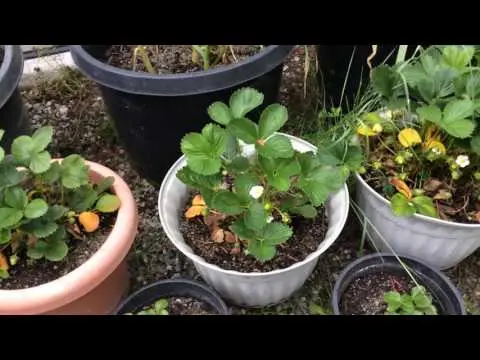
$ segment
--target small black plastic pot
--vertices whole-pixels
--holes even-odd
[[[458,290],[448,278],[440,271],[431,267],[419,260],[411,257],[400,256],[399,257],[416,279],[419,284],[424,286],[438,305],[438,313],[444,315],[466,315],[466,311],[462,297]],[[364,256],[353,262],[342,271],[335,284],[332,299],[332,306],[335,315],[342,315],[340,307],[342,296],[352,281],[357,278],[369,274],[379,272],[384,272],[395,274],[405,274],[405,270],[393,254],[380,253]]]
[[[160,184],[167,171],[180,155],[180,140],[186,133],[199,131],[210,121],[207,111],[208,106],[215,101],[227,102],[231,94],[237,89],[247,86],[253,87],[264,94],[264,104],[256,111],[251,113],[254,121],[264,107],[277,100],[279,92],[282,70],[282,62],[294,46],[268,46],[259,53],[237,64],[193,73],[158,75],[122,69],[106,64],[107,51],[112,45],[71,45],[71,54],[76,64],[85,75],[99,84],[102,96],[109,114],[113,120],[120,140],[123,144],[132,163],[140,175],[146,178],[156,185]]]
[[[0,144],[7,152],[10,152],[11,143],[16,137],[30,133],[30,123],[26,113],[23,100],[18,85],[23,73],[23,53],[20,45],[0,45],[4,51],[3,60],[0,65],[0,129],[4,130],[5,132]]]
[[[228,307],[219,295],[213,290],[207,286],[199,282],[186,279],[171,279],[156,282],[141,289],[131,295],[126,300],[125,299],[115,311],[113,315],[121,315],[127,313],[135,313],[140,311],[145,307],[151,306],[154,302],[162,298],[175,297],[189,297],[197,299],[210,305],[218,315],[230,315]]]
[[[369,68],[367,64],[367,59],[372,52],[372,45],[317,45],[317,54],[319,65],[318,78],[320,89],[325,89],[322,92],[327,107],[341,107],[344,112],[348,111],[353,105],[358,93],[363,91],[369,80]],[[395,61],[397,53],[398,45],[378,45],[377,52],[371,63],[373,68],[384,62],[389,65],[393,65]],[[407,57],[411,56],[414,50],[412,45],[407,50]],[[345,87],[343,98],[341,96],[347,74],[348,72],[348,77]]]

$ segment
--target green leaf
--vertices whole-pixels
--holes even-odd
[[[2,129],[0,129],[0,140],[3,138],[5,131]]]
[[[0,279],[6,279],[10,277],[10,276],[7,270],[1,269],[0,270]]]
[[[472,116],[474,111],[474,103],[470,100],[457,100],[447,104],[444,110],[442,120],[438,125],[439,125],[447,132],[451,135],[458,138],[466,138],[470,136],[475,128],[475,123],[465,118]]]
[[[471,147],[472,151],[476,153],[478,155],[480,155],[480,135],[475,135],[471,140]]]
[[[314,152],[310,152],[300,153],[296,153],[296,157],[300,165],[302,175],[307,175],[320,165],[320,161],[318,157],[316,156]],[[326,164],[321,164],[324,165],[328,165]]]
[[[263,94],[256,90],[252,88],[242,88],[234,92],[231,96],[229,102],[231,113],[236,120],[243,117],[252,110],[259,106],[263,103],[264,98]]]
[[[64,241],[67,236],[66,229],[65,231],[65,226],[59,226],[53,233],[46,238],[47,241],[50,242],[55,242]]]
[[[207,112],[211,119],[222,125],[226,126],[231,122],[232,118],[229,107],[224,103],[222,102],[213,102],[208,108]]]
[[[253,240],[249,242],[248,247],[248,251],[256,258],[261,262],[265,262],[274,258],[275,254],[276,254],[276,250],[275,246],[265,244],[264,242],[256,240]]]
[[[235,221],[230,225],[230,229],[242,240],[254,240],[255,238],[255,232],[251,230],[247,227],[243,218],[240,218]]]
[[[23,217],[23,213],[21,210],[17,209],[4,207],[5,208],[0,208],[0,229],[8,228],[13,226],[17,224],[22,218]]]
[[[0,149],[0,162],[2,162],[5,156],[5,152],[3,148],[1,146]]]
[[[274,135],[267,140],[263,145],[256,143],[256,149],[259,155],[263,157],[270,158],[290,158],[294,156],[294,150],[292,146],[291,142],[287,137],[280,135]]]
[[[388,305],[387,311],[390,312],[394,312],[398,310],[401,306],[402,304],[402,300],[401,296],[398,292],[392,291],[391,291],[384,294],[384,299],[385,301]]]
[[[181,150],[187,157],[187,164],[193,171],[203,175],[211,175],[216,173],[220,170],[221,164],[220,155],[215,154],[212,143],[211,145],[205,136],[198,133],[189,133],[181,141]]]
[[[285,242],[290,239],[293,234],[292,229],[288,226],[282,223],[276,222],[272,222],[267,224],[258,234],[258,238],[263,240],[264,243],[271,246],[278,245]]]
[[[391,205],[393,213],[398,216],[403,217],[408,217],[414,215],[416,211],[416,209],[415,205],[408,200],[404,195],[400,193],[396,193],[391,199]]]
[[[288,159],[283,159],[275,160],[268,158],[260,158],[259,161],[262,168],[267,176],[268,183],[275,188],[280,191],[288,191],[290,184],[290,179],[291,177],[300,173],[300,166],[296,158]]]
[[[320,163],[324,165],[342,165],[346,166],[349,170],[354,171],[358,169],[363,163],[364,159],[363,152],[360,146],[352,145],[347,144],[345,141],[341,141],[329,146],[319,146],[317,152],[317,156]]]
[[[97,192],[88,185],[83,185],[78,188],[68,193],[66,200],[67,205],[73,210],[77,212],[85,211],[93,207],[97,199]]]
[[[63,260],[67,254],[68,252],[68,247],[65,241],[55,241],[51,242],[48,242],[48,246],[46,248],[44,252],[44,255],[46,259],[53,262],[57,262]]]
[[[68,208],[64,207],[65,206],[55,204],[55,205],[49,207],[48,211],[47,212],[44,217],[47,220],[55,221],[59,219],[65,215],[68,210]]]
[[[195,188],[202,188],[213,189],[217,187],[221,183],[222,179],[222,175],[219,173],[212,175],[201,175],[193,171],[188,167],[184,167],[178,171],[176,175],[178,179],[188,186]]]
[[[238,138],[243,141],[247,144],[254,144],[258,139],[258,126],[252,121],[246,118],[237,118],[230,122],[227,128],[227,131]]]
[[[417,286],[412,289],[411,293],[411,297],[416,307],[422,309],[431,306],[431,302],[429,298],[426,293],[426,290],[422,287]]]
[[[237,215],[241,213],[245,210],[242,206],[241,198],[236,195],[236,194],[229,191],[218,191],[214,196],[212,200],[212,206],[218,211],[227,215]]]
[[[434,75],[433,79],[434,83],[434,90],[436,98],[442,98],[453,94],[455,90],[454,81],[456,74],[455,70],[449,69],[442,69],[437,71]]]
[[[286,107],[282,105],[278,104],[271,104],[264,109],[261,114],[259,122],[259,134],[260,138],[265,139],[276,132],[281,129],[288,119],[288,111]]]
[[[48,204],[42,199],[35,199],[30,202],[29,202],[24,211],[24,214],[26,218],[31,219],[35,219],[40,217],[44,215],[48,210]]]
[[[116,195],[108,194],[103,194],[97,202],[95,208],[99,211],[103,213],[111,213],[117,211],[121,205],[120,200]]]
[[[465,90],[467,94],[471,99],[475,99],[479,97],[480,93],[480,74],[477,73],[473,74],[469,73],[467,79],[466,78]]]
[[[259,181],[256,177],[248,173],[238,175],[234,181],[236,194],[245,202],[249,202],[253,200],[249,194],[250,191],[253,186],[258,185]]]
[[[33,154],[31,158],[31,159],[29,167],[31,171],[35,174],[40,174],[45,172],[50,168],[51,164],[51,158],[50,154],[46,151],[41,152]]]
[[[267,224],[266,219],[267,221],[267,213],[264,208],[262,204],[258,202],[252,202],[249,207],[247,213],[245,217],[245,225],[250,229],[254,231],[261,230]]]
[[[411,201],[415,206],[417,211],[421,214],[427,216],[438,218],[438,216],[437,211],[432,199],[430,197],[426,196],[416,196],[418,197],[414,197]]]
[[[43,151],[48,145],[51,142],[53,133],[53,127],[49,126],[44,126],[35,131],[33,135],[32,134],[33,147],[33,151],[38,153],[39,152]]]
[[[415,307],[411,298],[408,294],[404,294],[400,296],[402,300],[401,310],[407,314],[411,314],[415,311]]]
[[[298,214],[306,218],[314,218],[317,216],[317,212],[316,208],[310,205],[302,205],[304,206],[295,207],[291,209],[291,212],[297,214]]]
[[[102,179],[100,183],[98,183],[95,187],[95,192],[99,195],[108,190],[111,190],[115,180],[114,177],[110,176]]]
[[[320,166],[313,170],[307,175],[303,175],[300,177],[299,186],[302,191],[308,196],[311,201],[312,205],[316,207],[322,205],[328,198],[331,194],[341,188],[345,181],[345,178],[340,167],[336,167],[324,166]]]
[[[428,105],[430,106],[421,107],[417,109],[417,114],[422,118],[435,123],[440,123],[442,118],[442,114],[441,110],[438,106],[434,105]]]
[[[386,65],[379,65],[372,70],[371,80],[374,88],[376,92],[387,98],[391,98],[393,95],[393,91],[395,83],[395,78],[396,76],[395,71]]]
[[[0,245],[1,245],[5,244],[9,242],[11,238],[11,231],[8,229],[0,229]]]
[[[20,163],[24,165],[29,165],[30,159],[34,152],[34,143],[31,137],[25,135],[21,135],[13,140],[11,148],[11,152],[14,158]]]
[[[250,166],[249,160],[245,157],[239,156],[233,159],[231,163],[227,166],[227,170],[230,172],[231,171],[238,173],[244,172],[248,170]]]
[[[212,156],[220,157],[224,153],[226,149],[226,134],[225,130],[217,125],[213,124],[207,124],[202,130],[202,134],[210,145],[211,151]]]
[[[60,166],[61,177],[61,181],[63,186],[69,189],[74,189],[87,184],[89,179],[88,174],[88,167],[81,156],[73,154],[66,157],[62,162]]]
[[[35,236],[39,238],[45,238],[53,234],[58,228],[58,224],[54,222],[48,221],[43,221],[43,219],[38,219],[38,221],[34,221],[32,225],[33,227],[33,231],[32,231]]]
[[[48,246],[47,242],[43,241],[44,240],[40,240],[36,242],[35,246],[30,247],[27,252],[27,257],[37,260],[44,258],[45,250]]]
[[[445,62],[449,65],[457,69],[461,70],[468,66],[471,61],[473,57],[476,49],[472,46],[456,45],[451,46],[446,46],[443,50],[443,58]]]
[[[48,184],[52,184],[56,182],[60,179],[61,174],[61,170],[60,163],[56,162],[51,162],[50,165],[49,169],[41,174],[41,179]]]
[[[24,171],[20,171],[16,169],[15,165],[9,163],[3,162],[0,166],[0,188],[3,187],[13,186],[19,184],[25,178],[26,172]]]
[[[5,196],[4,198],[5,204],[13,208],[17,209],[22,210],[26,207],[28,202],[28,198],[27,194],[22,188],[18,187],[10,187],[5,190]]]

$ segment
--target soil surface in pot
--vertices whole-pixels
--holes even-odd
[[[284,243],[276,247],[277,252],[273,259],[262,263],[252,256],[245,253],[246,244],[240,244],[240,250],[235,251],[236,243],[225,241],[219,243],[212,240],[211,233],[201,216],[190,219],[186,219],[184,215],[186,211],[191,205],[195,193],[191,192],[180,215],[180,230],[185,240],[186,244],[190,246],[195,254],[205,259],[208,263],[216,265],[224,269],[242,272],[266,272],[286,268],[305,259],[309,255],[316,250],[325,237],[328,227],[328,220],[323,207],[318,208],[318,216],[314,219],[308,219],[292,216],[292,221],[290,225],[293,229],[293,236]],[[221,227],[228,231],[228,217]]]
[[[395,291],[401,293],[409,293],[415,285],[411,278],[406,274],[395,274],[383,272],[376,272],[357,277],[349,285],[342,296],[339,308],[342,314],[347,315],[384,315],[387,308],[387,304],[384,299],[384,294],[390,291]]]
[[[167,74],[190,73],[204,70],[202,61],[200,55],[195,63],[192,59],[192,47],[189,45],[145,45],[145,51],[156,74]],[[107,52],[107,63],[113,66],[128,70],[133,70],[139,72],[148,72],[146,67],[140,56],[137,55],[134,68],[134,55],[135,45],[113,45]],[[232,45],[231,49],[227,46],[225,53],[219,62],[215,64],[215,57],[210,60],[211,65],[209,69],[237,63],[262,51],[259,45]]]
[[[216,315],[216,312],[210,305],[203,301],[190,297],[173,297],[166,299],[162,299],[159,301],[166,300],[169,306],[165,307],[159,306],[162,310],[155,312],[155,305],[148,306],[142,311],[135,314],[136,315]]]
[[[101,247],[108,237],[114,225],[116,218],[116,214],[101,214],[101,227],[96,231],[92,233],[87,233],[82,240],[74,238],[71,235],[68,240],[69,251],[64,259],[58,262],[53,262],[43,259],[37,260],[29,259],[24,251],[18,256],[18,262],[8,270],[10,277],[5,279],[0,279],[0,289],[7,290],[24,289],[44,284],[66,275],[77,268],[85,262]],[[4,255],[8,258],[10,255],[10,246]]]

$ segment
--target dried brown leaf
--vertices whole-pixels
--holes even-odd
[[[211,237],[214,242],[219,243],[223,243],[224,241],[225,233],[224,235],[224,230],[220,228],[216,228],[212,233]]]
[[[4,254],[0,252],[0,269],[5,270],[3,271],[8,271],[9,267],[8,261]]]

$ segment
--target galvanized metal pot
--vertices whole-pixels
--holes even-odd
[[[360,207],[369,221],[367,231],[372,242],[380,251],[415,257],[436,268],[445,269],[453,267],[477,250],[480,246],[480,224],[461,224],[433,218],[418,214],[408,218],[396,216],[391,209],[390,202],[380,195],[363,180],[360,175],[356,174],[357,184],[357,200]]]
[[[178,226],[180,214],[187,196],[187,188],[176,176],[177,171],[186,165],[186,159],[182,156],[169,170],[160,188],[158,203],[159,215],[164,231],[175,246],[186,256],[193,261],[198,272],[207,283],[214,288],[225,298],[237,305],[248,307],[261,307],[275,304],[287,299],[302,286],[313,271],[321,254],[327,250],[339,236],[345,224],[348,215],[349,205],[349,197],[348,190],[346,185],[330,197],[326,207],[329,224],[327,234],[316,250],[305,259],[287,268],[263,273],[245,273],[223,269],[207,262],[199,256],[194,254],[192,250],[185,242]],[[290,139],[294,148],[300,152],[316,151],[316,147],[309,143],[292,136],[282,134]],[[245,146],[242,151],[247,155],[252,153],[254,148],[250,146]]]

